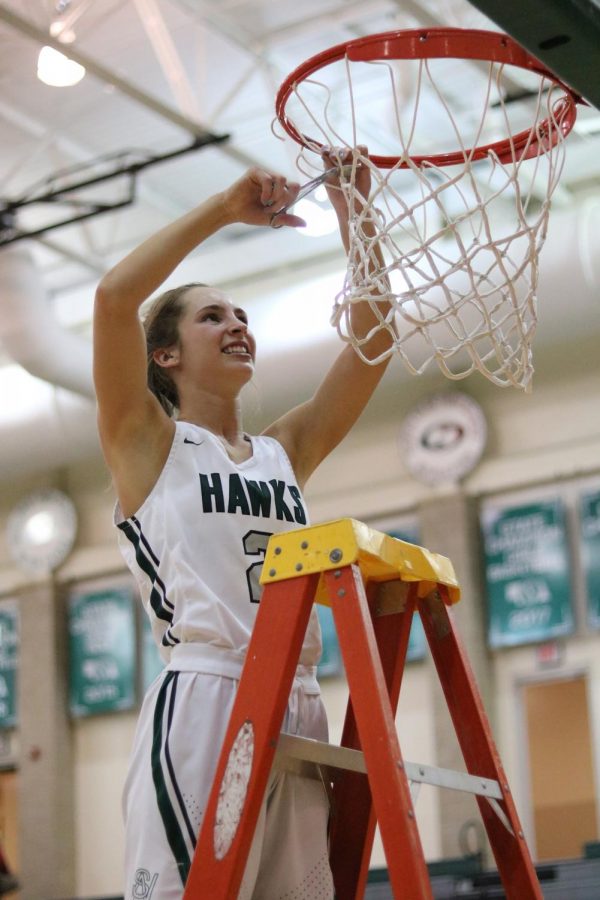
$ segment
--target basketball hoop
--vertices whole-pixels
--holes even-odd
[[[336,299],[332,320],[344,340],[352,344],[363,361],[376,365],[396,352],[412,374],[421,374],[433,360],[447,377],[460,380],[476,369],[495,384],[529,389],[533,370],[531,346],[537,322],[538,255],[545,239],[551,198],[564,162],[564,140],[575,122],[579,97],[538,61],[505,34],[487,31],[437,28],[382,33],[340,44],[307,60],[290,74],[277,93],[276,114],[285,131],[300,145],[298,168],[307,175],[321,168],[321,152],[326,146],[352,150],[352,164],[341,171],[340,186],[349,207],[351,244],[345,285]],[[351,306],[369,302],[378,324],[362,338],[352,333]],[[372,191],[369,201],[356,204],[355,176],[358,164],[370,167]],[[375,359],[368,358],[363,347],[382,329],[389,333],[390,347]],[[456,66],[456,60],[470,60],[479,70],[466,86],[459,84],[465,70]],[[381,316],[381,298],[391,302],[390,314]],[[377,237],[364,230],[367,222],[375,226]],[[356,148],[369,145],[369,157]],[[527,103],[513,101],[518,92]]]

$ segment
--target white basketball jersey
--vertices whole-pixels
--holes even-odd
[[[136,513],[123,521],[118,505],[115,514],[121,552],[135,577],[163,658],[168,664],[173,647],[189,642],[243,654],[246,650],[257,612],[261,587],[258,581],[268,540],[272,533],[307,526],[306,508],[287,454],[277,440],[266,436],[252,437],[252,457],[240,463],[232,462],[219,439],[205,428],[177,421],[174,439],[167,461],[150,495]],[[299,664],[314,667],[321,656],[321,635],[315,607],[313,608]]]

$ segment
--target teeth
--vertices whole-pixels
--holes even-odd
[[[248,354],[249,352],[246,346],[242,345],[234,345],[224,348],[223,352],[228,353],[244,353]]]

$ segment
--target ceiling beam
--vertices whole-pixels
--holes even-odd
[[[104,83],[112,85],[123,94],[142,106],[196,137],[206,137],[211,133],[201,123],[173,109],[118,75],[113,71],[103,66],[91,57],[81,52],[71,43],[67,52],[69,58],[85,67],[87,71]],[[4,3],[0,3],[0,20],[16,30],[40,44],[50,46],[64,54],[66,47],[44,30],[16,13]],[[245,167],[262,164],[259,161],[230,144],[220,144],[220,151]]]
[[[209,121],[214,124],[236,98],[240,89],[257,70],[264,73],[273,89],[273,99],[280,80],[276,77],[271,77],[275,67],[269,53],[268,41],[261,36],[260,42],[253,34],[241,29],[231,22],[231,18],[202,0],[176,0],[179,6],[192,17],[195,23],[209,29],[242,51],[249,59],[248,68],[233,86],[215,105],[209,116]]]
[[[145,30],[151,45],[181,112],[190,118],[196,120],[200,115],[195,95],[162,13],[156,0],[132,0],[138,14],[140,22]]]

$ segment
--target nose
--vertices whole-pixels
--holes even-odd
[[[233,333],[239,333],[246,334],[248,331],[248,324],[239,319],[235,318],[230,325],[229,330]]]

